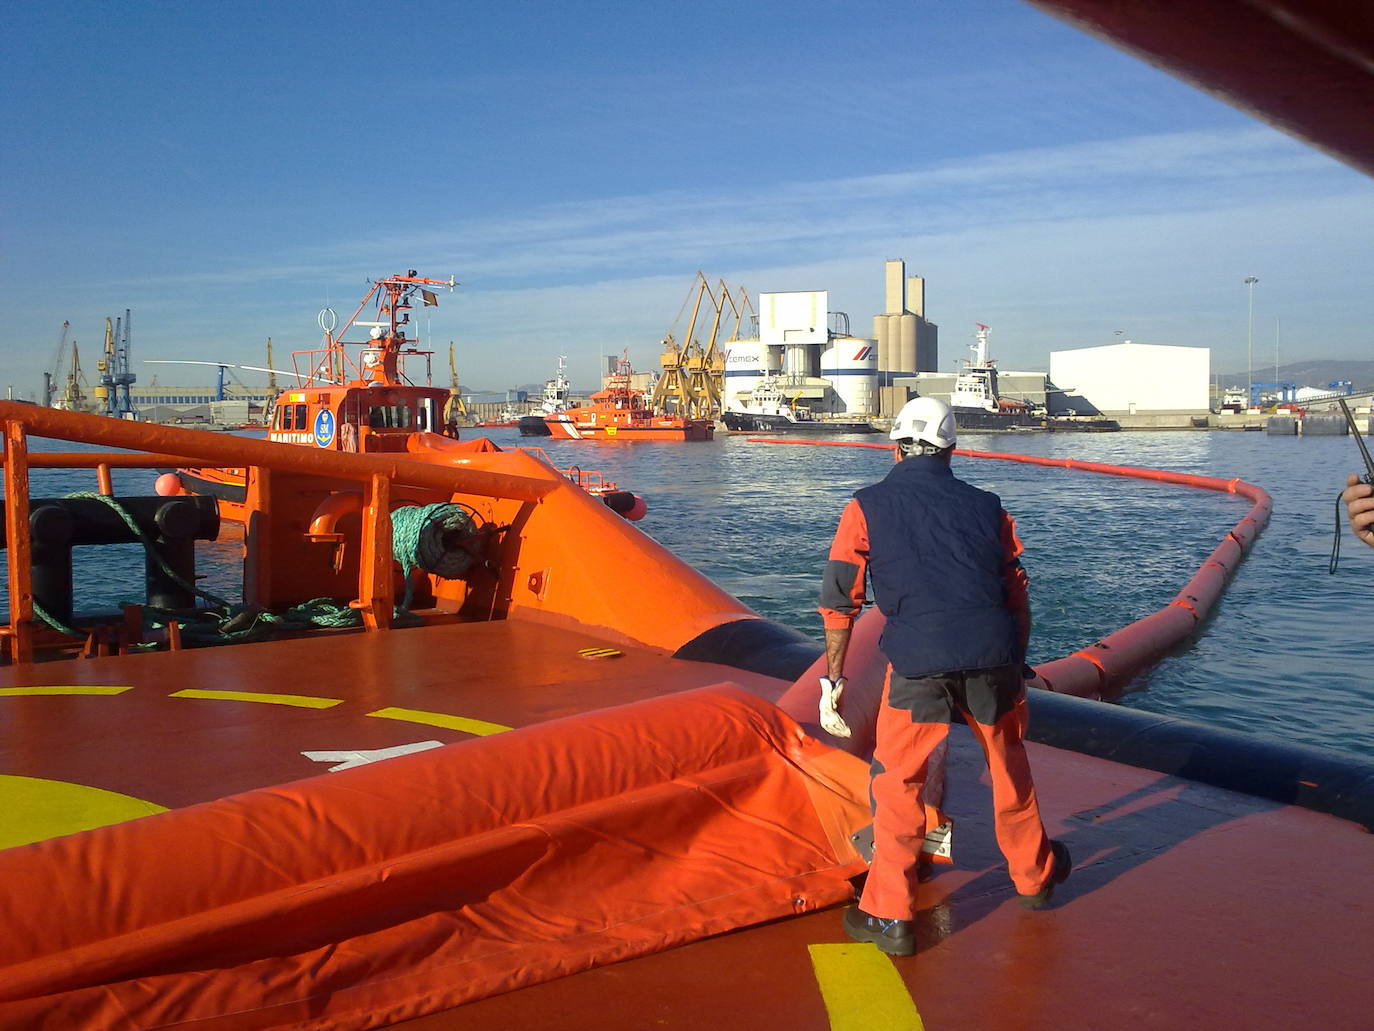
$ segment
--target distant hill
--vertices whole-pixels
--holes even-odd
[[[1310,360],[1277,366],[1277,381],[1274,366],[1258,366],[1252,371],[1253,382],[1292,382],[1302,386],[1322,387],[1331,382],[1350,379],[1356,391],[1374,390],[1374,360]],[[1222,386],[1243,386],[1247,380],[1246,372],[1223,373],[1220,378]]]

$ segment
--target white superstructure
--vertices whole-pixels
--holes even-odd
[[[965,363],[965,367],[957,376],[949,401],[952,408],[980,409],[991,412],[998,410],[997,370],[994,363],[988,356],[988,334],[990,327],[978,322],[974,345],[969,345],[974,357]]]

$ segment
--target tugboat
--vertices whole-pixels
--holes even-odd
[[[643,392],[632,387],[633,370],[628,360],[622,358],[602,389],[592,395],[588,405],[569,409],[545,418],[551,436],[561,439],[702,441],[713,439],[714,421],[709,419],[692,419],[656,411],[646,404]]]
[[[770,375],[763,378],[752,390],[748,404],[736,402],[722,413],[722,418],[728,430],[735,432],[801,433],[814,434],[873,433],[878,431],[870,422],[859,420],[834,420],[817,418],[810,409],[789,405],[775,377]]]
[[[976,341],[970,348],[975,354],[972,360],[966,360],[965,369],[956,379],[950,400],[958,428],[969,431],[1005,431],[1028,430],[1081,432],[1102,432],[1120,430],[1120,424],[1110,419],[1071,417],[1049,417],[1043,409],[1027,401],[1001,397],[998,387],[998,372],[995,359],[988,358],[987,338],[990,326],[975,322],[977,328]]]
[[[560,355],[555,376],[546,381],[539,410],[533,413],[521,416],[516,422],[521,436],[547,436],[551,433],[545,419],[568,410],[570,403],[570,385],[565,373],[566,356]]]

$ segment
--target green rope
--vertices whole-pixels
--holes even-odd
[[[63,623],[51,615],[35,600],[31,600],[31,605],[34,615],[53,629],[58,631],[67,636],[83,641],[87,635]]]
[[[405,593],[399,609],[408,611],[412,600],[411,572],[417,568],[447,579],[456,579],[468,571],[477,560],[473,553],[462,546],[462,541],[476,534],[472,511],[463,505],[451,502],[419,506],[403,506],[391,512],[393,557],[401,564],[405,585]]]

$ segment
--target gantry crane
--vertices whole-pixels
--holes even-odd
[[[462,397],[459,378],[456,366],[455,349],[454,342],[450,341],[449,347],[450,385],[450,394],[445,407],[445,425],[455,428],[460,425],[471,425],[473,420],[471,414]]]
[[[671,332],[662,340],[660,361],[662,372],[654,390],[653,406],[660,411],[671,411],[688,418],[713,419],[720,414],[724,374],[724,355],[715,347],[724,305],[729,302],[729,290],[721,280],[718,297],[700,270],[678,315],[679,321],[688,301],[692,301],[692,312],[684,338],[685,344],[679,345]],[[707,346],[693,336],[704,297],[715,311]]]
[[[61,393],[53,403],[53,407],[69,411],[84,412],[89,410],[86,392],[88,388],[79,361],[79,351],[76,340],[71,340],[72,357],[70,369],[67,373]]]
[[[44,407],[52,407],[59,394],[58,384],[63,377],[70,325],[70,321],[63,321],[58,343],[48,369],[44,371],[43,394],[43,399],[42,403]]]
[[[703,349],[699,341],[694,341],[695,348],[687,356],[688,386],[694,412],[693,417],[715,419],[721,414],[724,374],[725,354],[716,347],[720,324],[725,304],[729,302],[729,291],[724,281],[720,280],[718,285],[719,295],[712,295],[708,289],[706,293],[711,299],[715,314],[707,344]]]
[[[131,312],[127,308],[123,320],[106,318],[106,331],[103,357],[97,361],[98,383],[94,391],[98,413],[117,418],[137,419],[138,415],[132,404],[130,388],[137,379],[131,368],[130,357]]]

